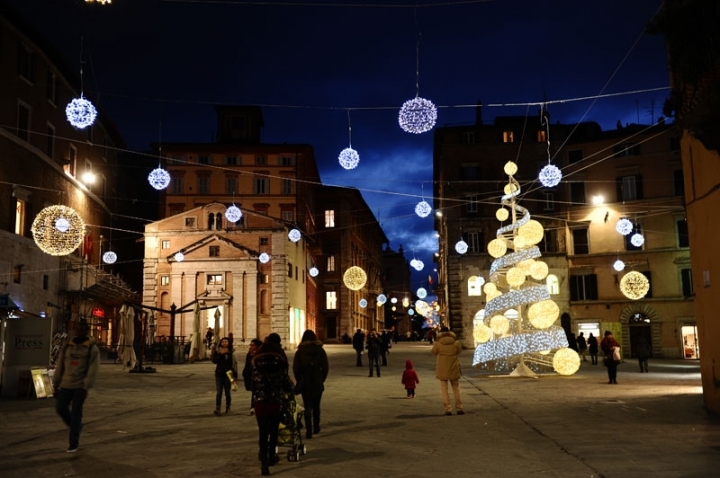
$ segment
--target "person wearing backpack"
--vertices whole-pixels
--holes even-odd
[[[322,342],[318,340],[314,330],[305,330],[293,359],[293,373],[296,383],[295,393],[301,394],[303,402],[306,431],[306,438],[312,438],[312,435],[320,433],[320,405],[324,387],[324,383],[328,375],[329,368],[327,355],[323,347]]]
[[[82,427],[83,406],[89,390],[94,385],[99,368],[99,350],[93,339],[89,335],[89,326],[86,320],[82,319],[75,323],[73,338],[62,348],[53,377],[53,385],[55,389],[56,405],[56,412],[70,429],[69,436],[69,446],[66,451],[71,454],[79,449],[79,441]]]

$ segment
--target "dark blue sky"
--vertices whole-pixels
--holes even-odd
[[[453,105],[525,103],[667,87],[669,83],[663,38],[643,35],[644,28],[661,4],[661,0],[607,0],[600,2],[569,0],[499,0],[459,2],[357,1],[345,4],[337,0],[316,3],[183,0],[114,0],[111,5],[86,4],[81,0],[10,0],[65,56],[71,67],[80,70],[80,34],[84,37],[85,89],[114,121],[132,150],[146,150],[151,142],[210,141],[215,130],[214,104],[264,104],[264,143],[306,143],[314,146],[323,183],[360,188],[395,249],[402,244],[410,260],[414,255],[426,263],[425,270],[414,275],[415,288],[433,271],[432,254],[436,249],[431,217],[421,219],[413,213],[424,187],[425,198],[432,204],[432,131],[419,136],[403,132],[396,121],[399,107],[416,94],[416,48],[419,31],[419,93],[439,106],[438,126],[474,122],[474,108]],[[553,122],[597,121],[605,128],[614,128],[617,121],[650,124],[652,104],[656,121],[668,90],[549,106]],[[348,145],[348,108],[352,108],[352,146],[361,154],[358,168],[348,172],[339,166],[336,155]],[[526,114],[528,107],[484,107],[483,118]]]

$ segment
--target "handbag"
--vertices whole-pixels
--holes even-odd
[[[619,363],[622,360],[621,357],[620,347],[613,347],[613,355],[612,357],[614,361]]]

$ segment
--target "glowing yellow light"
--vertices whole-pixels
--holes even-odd
[[[497,285],[491,282],[487,282],[483,287],[483,291],[485,294],[489,294],[497,292]]]
[[[497,258],[502,257],[507,251],[507,246],[504,240],[500,239],[494,239],[489,242],[487,248],[489,253],[492,257]]]
[[[552,351],[548,350],[545,350],[537,352],[542,355],[547,355]]]
[[[544,235],[544,229],[542,225],[537,221],[531,219],[527,223],[520,227],[518,232],[520,236],[524,238],[527,245],[533,245],[539,243],[542,239]]]
[[[637,300],[643,298],[649,290],[649,282],[645,275],[636,271],[631,271],[624,275],[620,282],[620,290],[625,296],[633,300]]]
[[[535,259],[528,259],[518,262],[515,267],[516,267],[522,270],[526,275],[530,273],[531,266],[535,263]]]
[[[527,242],[524,236],[518,235],[513,239],[513,246],[516,251],[526,247],[527,243]]]
[[[504,335],[508,331],[510,326],[509,321],[504,315],[496,315],[491,318],[490,323],[490,327],[495,334],[500,335]]]
[[[548,266],[545,262],[541,261],[536,261],[530,266],[529,272],[532,278],[536,280],[541,280],[545,278],[548,274],[549,270]]]
[[[562,348],[555,352],[553,359],[553,366],[556,372],[562,375],[569,376],[575,374],[580,367],[580,358],[577,352],[568,348]]]
[[[503,208],[499,208],[496,212],[496,218],[500,221],[502,222],[508,219],[509,215],[509,211],[507,209]]]
[[[359,290],[366,284],[367,280],[367,276],[364,270],[357,266],[353,266],[346,270],[343,276],[343,281],[346,286],[347,287],[352,290]]]
[[[492,336],[492,329],[484,324],[483,323],[479,323],[475,325],[473,332],[473,337],[476,343],[484,343],[490,340]]]
[[[528,320],[533,327],[540,329],[545,329],[554,324],[559,315],[559,307],[553,300],[543,300],[530,306],[527,313]]]
[[[511,194],[517,191],[518,187],[516,184],[512,183],[509,183],[505,185],[504,190],[504,194],[507,195]]]
[[[513,267],[509,269],[506,275],[506,279],[509,285],[513,287],[520,287],[525,281],[525,277],[526,275],[524,271],[518,267]]]
[[[409,306],[410,302],[408,298],[404,298],[402,302],[403,307],[407,308]]]
[[[35,218],[31,228],[34,241],[43,252],[55,256],[62,256],[70,254],[82,244],[85,234],[85,223],[78,213],[72,208],[60,205],[54,205],[42,209]]]
[[[517,164],[511,161],[508,161],[504,166],[504,171],[507,175],[512,176],[517,172],[518,169]]]

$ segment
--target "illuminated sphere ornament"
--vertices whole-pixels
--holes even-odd
[[[407,101],[403,105],[399,113],[398,119],[400,127],[405,131],[409,133],[420,134],[428,131],[432,129],[437,121],[437,109],[432,102],[423,98],[417,97]]]
[[[72,208],[60,205],[55,205],[44,208],[40,211],[33,222],[31,229],[34,241],[43,252],[55,256],[62,256],[70,254],[82,244],[85,236],[85,223],[77,212]],[[64,231],[59,230],[57,224],[61,219],[66,220],[68,224]]]
[[[510,324],[508,319],[503,315],[496,315],[491,318],[490,323],[490,327],[495,334],[500,335],[504,335],[509,329]]]
[[[497,292],[497,288],[496,284],[492,282],[489,282],[484,285],[483,290],[486,295],[489,294],[493,294]]]
[[[311,267],[309,271],[309,273],[311,277],[315,277],[318,276],[319,272],[319,270],[315,267]]]
[[[359,155],[356,150],[355,150],[350,147],[343,149],[339,155],[338,160],[340,164],[344,169],[349,170],[354,169],[358,165],[360,160]]]
[[[422,288],[417,289],[416,294],[418,298],[423,299],[427,297],[427,293],[426,289],[421,287]]]
[[[112,264],[116,262],[117,258],[117,254],[112,251],[108,251],[103,254],[102,258],[104,263],[108,264]]]
[[[491,256],[495,258],[499,258],[503,256],[507,251],[507,246],[504,240],[498,239],[494,239],[489,242],[487,248],[488,252]]]
[[[301,232],[297,229],[292,229],[288,234],[288,238],[293,242],[298,242],[301,238],[302,237]]]
[[[423,200],[417,204],[415,208],[415,211],[418,216],[422,218],[426,217],[431,213],[432,209],[430,205],[424,200]]]
[[[359,302],[359,306],[362,308],[366,308],[368,304],[367,300],[363,298]]]
[[[626,218],[621,218],[616,224],[615,228],[617,232],[623,235],[627,235],[631,233],[634,227],[632,222]]]
[[[377,298],[377,302],[382,305],[383,303],[384,305],[387,300],[387,298],[384,294],[380,294]]]
[[[553,367],[556,372],[561,375],[568,376],[575,374],[580,367],[581,363],[579,354],[570,348],[564,347],[555,352],[553,359]]]
[[[512,161],[508,161],[504,166],[504,171],[506,175],[512,176],[516,174],[518,169],[517,164]]]
[[[391,297],[391,302],[392,304],[396,304],[398,301],[399,300],[395,297],[393,297],[392,299]]]
[[[270,255],[264,252],[260,254],[258,258],[259,261],[264,264],[269,262],[270,260]]]
[[[631,271],[624,275],[620,282],[620,289],[623,294],[630,299],[637,300],[645,296],[649,290],[649,281],[645,275],[636,271]]]
[[[538,329],[545,329],[553,325],[559,316],[560,311],[558,306],[553,300],[542,300],[531,305],[528,309],[527,315],[530,323],[534,327]]]
[[[424,267],[424,263],[422,261],[418,260],[414,260],[414,264],[411,260],[411,266],[415,268],[417,271],[421,271]]]
[[[509,215],[509,213],[507,209],[503,208],[499,208],[496,212],[496,217],[498,221],[502,222],[508,219]]]
[[[460,254],[464,254],[466,253],[468,249],[468,245],[465,241],[461,239],[461,240],[457,242],[455,246],[455,250]]]
[[[503,190],[505,195],[509,195],[517,191],[518,190],[518,186],[514,183],[509,183],[504,186],[504,190]]]
[[[539,175],[539,179],[543,186],[548,187],[552,187],[557,186],[560,182],[562,178],[562,174],[559,168],[551,164],[547,164],[540,172]]]
[[[159,167],[151,171],[151,172],[148,176],[148,180],[151,186],[157,190],[162,190],[168,187],[170,183],[171,179],[170,174],[165,170]]]
[[[525,281],[525,275],[526,275],[524,271],[518,267],[513,267],[509,269],[506,275],[506,279],[509,285],[513,287],[520,287]]]
[[[632,245],[636,247],[640,247],[644,244],[645,240],[643,235],[638,233],[632,235],[630,242],[632,243]]]
[[[184,254],[182,252],[178,252],[174,255],[174,259],[178,262],[182,262],[185,258]]]
[[[532,278],[536,280],[541,280],[548,276],[549,270],[547,263],[540,261],[536,261],[529,267],[529,272]]]
[[[346,286],[347,287],[352,290],[359,290],[366,284],[367,280],[367,276],[364,270],[357,266],[353,266],[346,270],[343,276],[343,281]]]
[[[525,245],[533,245],[539,243],[542,239],[544,235],[544,229],[541,223],[532,219],[520,227],[518,232],[525,240]]]
[[[240,209],[236,206],[233,204],[232,206],[228,207],[225,213],[225,216],[229,222],[235,223],[238,222],[241,218],[242,217],[242,213]]]
[[[83,129],[93,124],[97,115],[97,111],[93,104],[82,96],[72,100],[66,107],[66,116],[69,123],[76,128]]]
[[[415,314],[415,311],[412,309],[410,309],[407,311],[409,316],[410,314],[411,316]]]
[[[484,324],[480,323],[475,325],[473,331],[473,337],[476,343],[484,343],[490,340],[492,336],[492,329]]]
[[[55,222],[55,227],[58,231],[62,232],[66,232],[70,228],[70,224],[68,220],[63,217],[59,217]]]
[[[614,270],[618,271],[619,272],[625,269],[625,263],[621,260],[619,260],[619,259],[615,261],[613,265]]]

